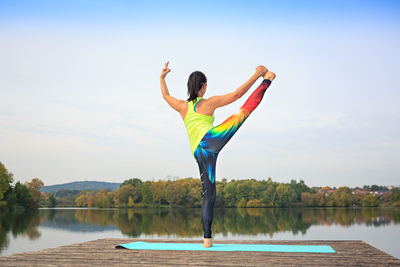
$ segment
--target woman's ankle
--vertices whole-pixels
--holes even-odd
[[[212,242],[211,238],[204,238],[203,246],[207,248],[211,247],[213,245]]]

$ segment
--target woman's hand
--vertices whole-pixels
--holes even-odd
[[[255,73],[257,77],[261,77],[265,75],[268,71],[269,70],[265,67],[261,65],[259,65],[256,69],[256,73]]]
[[[165,64],[165,66],[162,70],[160,78],[164,79],[166,77],[167,73],[168,73],[172,70],[168,68],[169,61],[168,60]]]

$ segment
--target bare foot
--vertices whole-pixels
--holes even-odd
[[[262,77],[265,79],[270,79],[268,80],[273,81],[275,79],[276,75],[274,72],[269,71]]]
[[[211,238],[204,238],[204,240],[203,247],[208,248],[210,248],[212,246],[212,242]]]

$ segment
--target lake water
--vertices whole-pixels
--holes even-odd
[[[104,238],[123,238],[127,237],[161,239],[202,239],[203,233],[201,222],[201,208],[173,208],[168,209],[42,209],[33,213],[7,213],[0,210],[0,255],[6,255],[14,253],[37,250]],[[251,240],[362,240],[379,249],[400,259],[400,208],[307,208],[299,209],[295,208],[281,209],[249,208],[219,209],[215,207],[212,230],[214,240],[240,239]]]

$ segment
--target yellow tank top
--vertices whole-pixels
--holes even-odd
[[[198,97],[193,105],[193,100],[188,102],[188,110],[185,118],[184,123],[188,133],[192,153],[193,155],[201,141],[204,136],[213,126],[214,119],[214,115],[211,116],[197,113],[195,110],[197,103],[203,98],[202,97]]]

